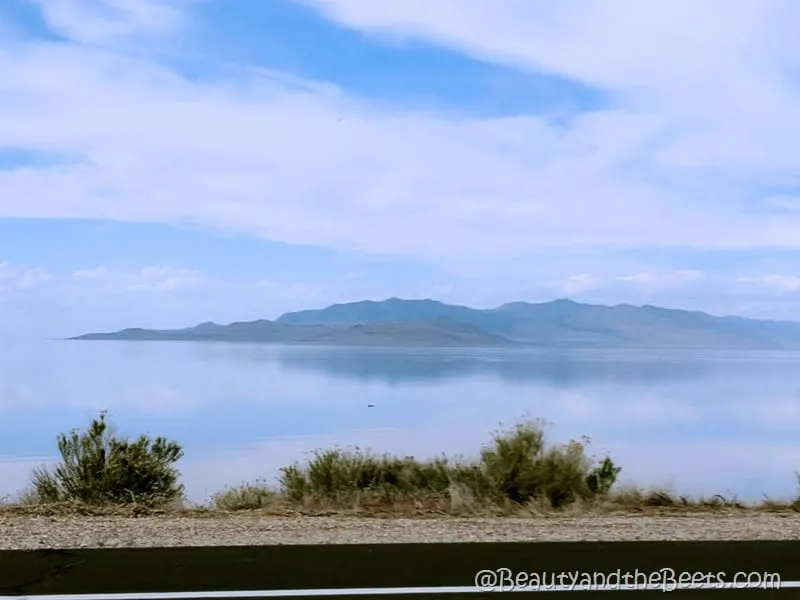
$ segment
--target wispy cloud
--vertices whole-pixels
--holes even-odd
[[[79,42],[104,44],[148,36],[160,36],[173,33],[181,28],[185,23],[185,9],[195,0],[32,0],[41,11],[42,15],[52,30],[65,37]]]

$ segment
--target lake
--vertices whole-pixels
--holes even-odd
[[[244,481],[274,478],[280,467],[305,456],[311,450],[339,444],[420,457],[447,454],[475,455],[497,426],[525,416],[547,418],[549,439],[558,443],[587,434],[592,440],[590,451],[600,456],[608,452],[623,468],[620,481],[665,486],[680,493],[734,495],[747,500],[768,496],[788,498],[797,492],[795,471],[800,469],[800,353],[594,350],[580,351],[485,349],[370,349],[165,342],[88,342],[15,340],[0,351],[0,496],[18,491],[26,485],[33,467],[56,456],[56,434],[85,425],[104,408],[123,435],[165,435],[182,443],[186,453],[180,467],[191,500],[202,501],[215,491]]]

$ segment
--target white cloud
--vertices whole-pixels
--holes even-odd
[[[770,274],[753,277],[741,277],[736,280],[741,283],[753,285],[768,291],[780,293],[795,293],[800,291],[800,277],[791,275]]]
[[[544,248],[685,245],[707,248],[797,247],[800,243],[800,215],[774,216],[745,206],[759,182],[732,187],[744,177],[783,178],[800,169],[800,118],[796,111],[796,88],[780,70],[796,58],[791,36],[776,36],[783,26],[778,2],[704,3],[606,3],[587,9],[583,3],[505,3],[397,3],[390,8],[365,0],[337,0],[324,5],[342,21],[360,27],[414,32],[488,58],[557,72],[620,92],[618,108],[583,115],[563,128],[538,117],[456,119],[443,115],[402,112],[352,97],[328,83],[300,81],[260,70],[242,70],[214,83],[193,82],[153,63],[83,46],[24,42],[0,51],[0,80],[7,95],[0,102],[0,140],[5,145],[64,154],[72,162],[0,171],[0,216],[112,218],[135,221],[191,222],[244,231],[282,241],[408,255],[468,265],[471,260],[522,257]],[[120,2],[114,19],[121,22],[119,31],[107,23],[107,13],[92,11],[110,36],[153,30],[167,4]],[[67,31],[71,22],[92,23],[53,15],[49,19]],[[75,39],[96,39],[101,33],[74,32]],[[88,11],[92,2],[59,5]]]
[[[179,29],[184,22],[184,13],[179,9],[180,1],[170,0],[32,0],[40,9],[44,18],[50,27],[64,36],[77,41],[93,43],[105,43],[131,37],[161,35],[172,33]],[[187,1],[183,0],[182,4],[186,5]]]
[[[591,273],[584,273],[563,277],[555,277],[536,286],[529,286],[527,291],[542,299],[566,296],[580,301],[597,302],[605,304],[615,304],[620,302],[635,303],[661,303],[666,300],[668,304],[675,306],[674,302],[668,301],[682,297],[684,302],[678,301],[676,306],[685,308],[687,299],[691,298],[690,304],[697,307],[699,297],[701,309],[716,311],[721,307],[708,303],[715,295],[720,299],[719,293],[724,287],[731,288],[736,284],[733,279],[719,274],[712,277],[700,270],[690,270],[621,272],[615,267]],[[726,313],[730,310],[730,306],[721,310]],[[722,299],[729,298],[723,293]]]
[[[595,289],[600,285],[600,283],[597,278],[589,274],[584,273],[568,277],[563,290],[568,294],[576,294]]]
[[[4,293],[29,291],[48,281],[49,275],[43,268],[28,268],[12,265],[6,261],[0,261],[0,296]]]
[[[800,17],[800,6],[790,0],[744,0],[740,2],[679,0],[650,1],[616,0],[588,5],[578,0],[546,0],[532,4],[523,0],[444,0],[434,3],[419,1],[396,3],[390,8],[368,0],[298,0],[316,8],[339,23],[381,37],[420,39],[463,51],[481,59],[559,75],[608,91],[620,112],[611,127],[588,138],[606,149],[612,136],[637,143],[623,155],[630,160],[671,171],[675,180],[698,183],[692,203],[726,203],[732,220],[740,191],[722,185],[726,179],[742,182],[756,176],[782,181],[799,168],[800,150],[794,142],[800,126],[796,70],[800,63],[800,45],[788,27]],[[725,230],[733,222],[726,219],[707,244],[732,243]],[[638,135],[631,136],[625,125],[638,124]]]
[[[73,274],[73,277],[78,280],[96,280],[108,277],[110,274],[109,270],[104,267],[97,267],[93,268],[76,270]]]
[[[81,283],[90,283],[103,286],[107,291],[170,291],[195,287],[206,283],[206,279],[200,271],[188,269],[176,268],[165,265],[150,266],[131,272],[115,272],[101,266],[87,269],[80,269],[72,273],[71,279]]]
[[[165,291],[196,287],[204,282],[203,274],[196,270],[184,269],[173,269],[167,266],[161,266],[157,267],[148,267],[141,270],[138,274],[137,280],[130,284],[128,289],[133,290],[152,290]]]
[[[634,284],[649,288],[652,290],[663,290],[669,288],[682,287],[702,280],[705,276],[704,272],[697,270],[679,270],[674,272],[664,273],[656,273],[644,272],[616,277],[616,281]]]
[[[102,266],[80,269],[70,273],[55,273],[42,268],[24,268],[0,261],[0,327],[45,328],[58,328],[57,334],[71,335],[86,327],[110,325],[115,328],[144,324],[152,326],[170,326],[195,324],[190,319],[199,317],[197,311],[212,311],[213,303],[208,296],[223,301],[227,308],[235,310],[238,304],[232,301],[237,291],[236,286],[216,281],[195,270],[164,266],[151,266],[131,271],[113,271]]]
[[[442,0],[434,4],[420,0],[396,3],[390,8],[368,0],[297,0],[303,4],[313,6],[341,24],[372,33],[421,39],[460,50],[482,59],[509,64],[529,70],[549,72],[628,95],[627,100],[649,110],[656,108],[665,116],[701,117],[703,122],[694,125],[719,125],[729,129],[756,116],[762,124],[797,125],[798,117],[779,110],[787,107],[796,92],[790,69],[800,62],[800,44],[791,36],[782,37],[800,9],[792,0],[743,0],[734,4],[723,0],[657,0],[644,3],[633,0],[613,0],[589,5],[579,0],[543,0],[533,5],[525,0]],[[744,151],[738,147],[727,151]]]

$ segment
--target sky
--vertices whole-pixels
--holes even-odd
[[[0,328],[64,335],[132,326],[165,327],[277,317],[282,312],[362,299],[427,298],[485,308],[520,300],[538,302],[567,297],[583,302],[649,304],[763,318],[800,320],[800,38],[795,35],[800,6],[795,0],[397,0],[1,0],[0,5]]]

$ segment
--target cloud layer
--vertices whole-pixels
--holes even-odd
[[[442,113],[410,112],[355,97],[332,82],[306,81],[244,65],[217,72],[216,78],[193,79],[126,45],[132,39],[160,39],[188,25],[189,3],[72,0],[42,4],[48,25],[70,41],[58,43],[23,38],[0,53],[4,94],[0,103],[0,139],[3,145],[46,153],[52,162],[0,171],[0,216],[109,218],[146,221],[194,222],[289,242],[420,256],[445,261],[523,256],[542,248],[669,246],[712,248],[797,247],[800,243],[800,212],[774,208],[775,187],[790,186],[800,167],[798,87],[792,76],[800,58],[794,38],[781,34],[797,9],[790,0],[729,3],[660,2],[558,3],[490,3],[480,1],[404,2],[390,9],[367,0],[311,1],[330,18],[376,35],[411,36],[454,47],[478,58],[566,76],[611,93],[612,105],[576,114],[564,124],[533,113],[501,118],[472,118]]]

